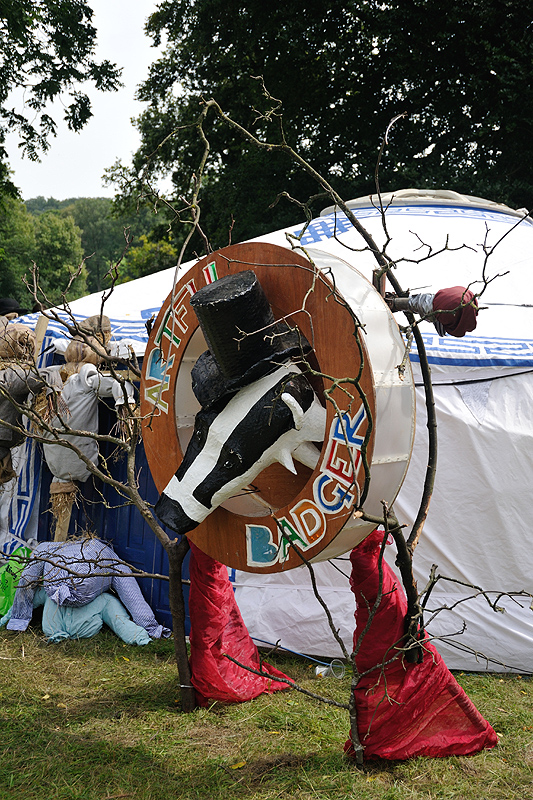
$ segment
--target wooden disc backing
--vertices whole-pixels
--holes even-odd
[[[323,443],[315,443],[320,449],[320,457],[314,470],[296,462],[296,476],[277,462],[264,471],[237,497],[215,510],[187,536],[206,553],[230,567],[250,572],[277,572],[302,565],[302,557],[313,559],[334,539],[353,513],[366,476],[360,447],[368,429],[368,411],[375,420],[375,398],[372,371],[362,337],[357,337],[354,316],[326,277],[299,253],[272,244],[251,242],[230,246],[201,260],[185,273],[161,308],[151,333],[144,358],[141,388],[141,412],[143,419],[143,438],[147,458],[157,489],[162,492],[180,465],[199,407],[190,387],[190,371],[197,357],[207,347],[189,300],[203,286],[227,274],[253,269],[272,307],[276,319],[285,318],[292,327],[297,326],[314,348],[307,361],[320,374],[308,376],[327,413],[326,431]],[[366,460],[371,461],[375,431],[371,429],[366,447]],[[366,408],[360,395],[366,397]]]

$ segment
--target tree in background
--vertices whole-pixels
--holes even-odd
[[[517,0],[449,0],[393,0],[389,2],[325,0],[318,5],[295,0],[279,5],[249,0],[163,0],[146,26],[155,43],[167,42],[162,58],[152,64],[148,78],[140,88],[139,98],[151,104],[137,121],[143,142],[135,157],[133,173],[145,168],[149,156],[157,174],[171,174],[177,198],[182,195],[194,171],[201,146],[192,127],[165,139],[175,128],[195,122],[199,112],[199,97],[214,97],[228,114],[268,142],[276,136],[276,113],[261,117],[256,111],[271,107],[263,98],[261,75],[269,92],[283,103],[284,137],[322,174],[334,180],[341,195],[352,197],[373,192],[375,163],[383,132],[392,118],[403,113],[380,167],[381,186],[389,191],[410,186],[452,189],[520,206],[533,206],[533,90],[529,77],[533,53],[533,28],[530,8]],[[214,247],[225,245],[233,217],[235,242],[295,222],[295,209],[285,203],[270,207],[279,192],[285,191],[302,200],[317,191],[313,179],[298,173],[282,153],[267,154],[249,148],[214,122],[208,136],[217,157],[208,169],[203,196],[203,222]]]
[[[86,265],[88,273],[87,282],[87,288],[89,292],[95,292],[107,287],[110,283],[104,279],[111,265],[118,260],[124,248],[124,225],[119,221],[111,216],[113,207],[112,200],[107,198],[78,198],[63,205],[63,213],[71,215],[81,231],[81,241],[84,255],[87,259]]]
[[[153,249],[151,266],[144,271],[129,270],[129,266],[135,258],[137,249],[144,250],[148,235],[161,227],[166,228],[154,214],[152,208],[145,207],[122,210],[109,198],[79,198],[62,203],[62,213],[71,215],[81,231],[81,239],[87,270],[87,288],[89,292],[96,292],[109,287],[112,281],[108,273],[111,266],[119,261],[123,255],[127,236],[130,243],[121,271],[121,281],[158,271],[176,263],[176,256],[170,265],[171,258],[164,247]],[[166,235],[164,230],[158,234],[157,239]]]
[[[157,240],[163,237],[168,226],[147,207],[125,209],[109,198],[72,198],[60,201],[40,196],[26,201],[25,206],[37,223],[41,215],[55,210],[62,218],[71,217],[81,233],[81,242],[87,275],[87,291],[91,293],[108,288],[111,283],[111,278],[108,274],[110,267],[118,262],[124,254],[126,234],[130,240],[128,264],[135,262],[137,266],[126,269],[126,261],[122,262],[121,281],[160,270],[175,263],[176,257],[169,254],[168,246],[154,246],[150,252],[150,256],[145,255],[139,259],[136,253],[137,248],[144,250],[148,235],[155,235]]]
[[[28,211],[32,216],[36,217],[46,211],[57,211],[62,209],[71,203],[75,202],[75,199],[60,201],[52,197],[46,199],[43,195],[24,201],[26,207]]]
[[[35,233],[33,219],[28,213],[24,204],[19,199],[6,197],[3,202],[4,208],[4,213],[0,213],[0,296],[16,298],[23,307],[32,308],[32,299],[25,287],[22,278],[26,274],[30,275],[35,246]]]
[[[71,274],[79,267],[83,260],[83,252],[80,231],[71,215],[61,215],[59,211],[46,211],[36,217],[30,214],[23,202],[15,198],[4,197],[5,214],[0,214],[0,296],[15,297],[24,308],[32,309],[34,300],[24,284],[24,277],[30,280],[34,261],[38,267],[42,285],[54,302],[61,302],[61,292],[68,283]],[[87,269],[83,266],[79,276],[73,281],[68,294],[69,301],[87,293]]]
[[[79,86],[88,82],[101,91],[116,90],[119,86],[120,70],[106,59],[99,63],[94,59],[97,31],[91,23],[93,12],[84,0],[8,0],[0,3],[0,196],[5,193],[16,194],[16,188],[11,180],[7,164],[7,155],[3,144],[7,130],[14,130],[19,133],[23,150],[33,160],[49,147],[49,137],[55,135],[57,124],[47,112],[48,103],[60,97],[65,109],[64,118],[70,130],[79,131],[92,115],[90,98]],[[24,93],[24,110],[17,110],[11,92],[21,89]]]
[[[178,257],[178,249],[167,240],[152,241],[147,235],[142,234],[139,239],[137,245],[130,248],[121,266],[120,282],[124,282],[141,277],[166,269],[174,267],[177,263]]]
[[[61,216],[58,212],[51,211],[41,214],[35,221],[35,241],[34,260],[38,267],[41,287],[45,292],[48,299],[55,303],[61,303],[63,288],[69,285],[69,280],[83,261],[83,251],[81,241],[81,231],[75,224],[71,216]],[[87,270],[84,264],[79,274],[74,280],[67,293],[67,300],[72,300],[87,293]]]

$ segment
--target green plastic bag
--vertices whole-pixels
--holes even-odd
[[[20,575],[32,553],[31,549],[27,547],[21,546],[13,552],[8,562],[0,567],[0,618],[6,614],[13,604],[16,589],[19,581]]]

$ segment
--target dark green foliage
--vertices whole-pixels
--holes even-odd
[[[216,99],[227,114],[269,142],[281,142],[279,118],[258,116],[276,105],[263,96],[260,75],[272,96],[282,101],[284,137],[294,147],[347,198],[372,193],[377,155],[385,130],[394,116],[406,114],[395,126],[379,172],[382,189],[393,190],[410,186],[452,189],[520,206],[533,206],[533,90],[529,76],[533,57],[533,24],[530,6],[515,0],[449,0],[393,0],[383,3],[372,0],[326,0],[319,4],[293,0],[279,5],[252,0],[164,0],[149,20],[148,30],[156,43],[167,41],[163,57],[153,64],[138,96],[151,104],[138,121],[143,143],[135,158],[135,169],[140,170],[166,136],[178,126],[191,125],[198,118],[200,97]],[[203,195],[203,219],[214,247],[226,244],[232,215],[235,219],[234,242],[298,220],[299,212],[285,201],[269,209],[279,192],[286,191],[304,201],[317,187],[281,154],[257,152],[213,119],[207,128],[213,154]],[[202,149],[192,126],[167,140],[152,160],[155,171],[171,173],[178,196],[186,193]]]
[[[86,265],[88,272],[87,289],[91,292],[99,291],[109,285],[109,281],[105,277],[111,265],[119,261],[125,246],[124,230],[125,225],[118,220],[112,217],[112,200],[105,198],[79,198],[70,202],[63,207],[63,213],[70,213],[81,230],[81,239],[84,256],[88,258]]]
[[[35,237],[33,221],[22,202],[16,199],[4,197],[0,211],[0,297],[13,297],[26,307],[31,303],[31,298],[21,278],[26,274],[29,280],[32,266],[31,260],[34,255]]]
[[[72,198],[61,201],[40,196],[26,201],[25,206],[38,226],[41,217],[54,211],[64,219],[70,218],[80,231],[82,256],[85,260],[86,292],[93,293],[109,287],[111,282],[110,268],[120,262],[119,282],[163,269],[176,263],[177,252],[165,239],[166,226],[160,216],[155,216],[150,208],[121,208],[109,198]],[[161,238],[163,247],[157,245]]]
[[[24,276],[31,287],[33,263],[37,265],[41,287],[51,302],[59,302],[73,272],[81,264],[83,256],[80,231],[71,215],[67,214],[62,215],[58,210],[45,210],[38,216],[31,215],[21,200],[4,197],[2,204],[3,212],[0,216],[0,296],[14,297],[26,308],[33,308],[34,301],[23,280]],[[68,299],[72,300],[87,293],[87,270],[83,268],[68,291]]]
[[[76,201],[74,199],[59,201],[54,198],[49,198],[47,199],[42,196],[39,196],[25,201],[25,205],[29,213],[34,216],[38,216],[46,211],[59,210]]]
[[[64,106],[64,118],[69,128],[75,131],[79,131],[92,115],[89,97],[80,87],[88,82],[100,91],[117,90],[121,71],[108,61],[98,62],[94,60],[96,30],[91,23],[93,12],[84,0],[0,0],[0,194],[16,192],[7,172],[5,150],[2,146],[6,130],[16,130],[19,134],[24,152],[32,159],[37,159],[40,152],[47,150],[49,137],[55,135],[56,121],[46,112],[49,102],[60,97]],[[24,91],[24,111],[17,110],[13,105],[23,105],[9,95],[20,89]]]
[[[178,258],[178,251],[169,241],[163,240],[154,241],[146,235],[142,233],[136,246],[130,248],[121,266],[120,273],[120,283],[124,282],[157,272],[175,266]]]
[[[81,242],[81,232],[70,215],[61,216],[58,211],[49,211],[42,214],[34,220],[35,232],[35,247],[34,258],[39,270],[39,283],[49,302],[44,304],[60,303],[64,292],[66,291],[71,277],[82,263],[83,253]],[[87,274],[85,266],[82,266],[79,275],[75,278],[66,295],[68,300],[73,300],[87,293]]]

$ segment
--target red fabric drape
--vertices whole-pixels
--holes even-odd
[[[405,759],[414,756],[468,755],[497,745],[497,737],[492,727],[481,715],[455,680],[432,644],[425,641],[423,663],[407,665],[400,656],[381,670],[375,669],[362,677],[355,691],[359,737],[365,749],[364,758]],[[394,573],[383,560],[382,600],[368,632],[364,637],[356,661],[360,673],[391,659],[397,651],[394,645],[402,640],[407,601]],[[350,584],[357,602],[354,648],[368,621],[370,611],[378,595],[379,585],[378,560],[383,534],[376,531],[351,552],[352,572]],[[354,753],[350,739],[344,747],[349,756]]]
[[[461,286],[456,286],[440,290],[435,295],[433,301],[433,310],[443,312],[436,315],[437,320],[441,323],[448,334],[457,337],[463,337],[466,333],[475,330],[477,324],[478,302],[472,291]]]
[[[262,694],[289,688],[286,683],[280,683],[248,672],[224,657],[224,653],[255,669],[259,669],[259,658],[257,649],[250,637],[237,605],[226,567],[205,554],[191,542],[189,608],[191,624],[190,639],[190,663],[192,675],[192,683],[196,691],[199,704],[205,707],[210,699],[228,703],[245,702]],[[277,677],[286,678],[284,674],[264,662],[262,669]]]

